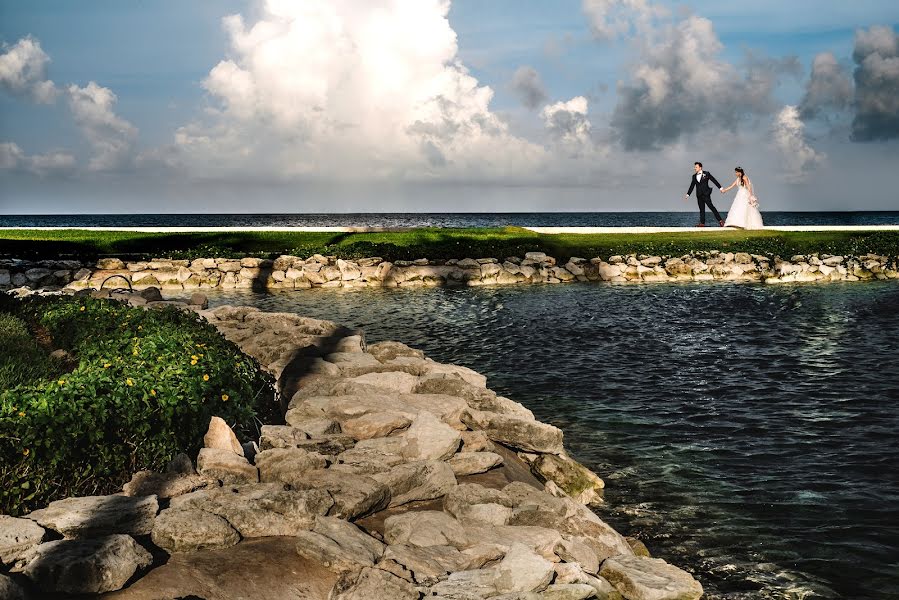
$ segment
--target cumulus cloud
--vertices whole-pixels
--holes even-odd
[[[787,105],[782,108],[775,119],[773,130],[773,141],[781,156],[785,179],[790,182],[797,183],[805,180],[808,174],[825,160],[825,155],[815,150],[806,141],[804,122],[800,119],[800,113],[797,106]]]
[[[288,179],[338,177],[413,180],[460,177],[501,177],[514,172],[529,172],[542,157],[543,148],[510,134],[506,123],[489,109],[494,91],[480,84],[458,59],[456,35],[448,22],[448,0],[383,0],[361,3],[344,0],[311,0],[303,3],[267,0],[260,7],[258,21],[249,25],[240,14],[223,19],[230,44],[229,58],[217,64],[203,82],[212,106],[208,116],[179,128],[174,139],[181,158],[192,172],[210,175],[249,171],[258,176]]]
[[[854,73],[855,89],[855,114],[852,126],[852,140],[859,141],[885,140],[899,138],[899,36],[890,27],[873,27],[868,30],[861,30],[856,34],[853,58],[857,66]]]
[[[521,66],[514,72],[510,85],[511,89],[515,92],[524,106],[531,109],[535,109],[547,100],[547,94],[543,83],[538,73],[533,67],[527,66]]]
[[[582,8],[589,21],[593,35],[597,40],[608,41],[638,31],[645,30],[651,27],[653,20],[668,14],[665,8],[655,5],[645,0],[583,0]]]
[[[733,131],[740,121],[748,117],[773,114],[775,107],[771,94],[781,77],[798,72],[798,61],[794,58],[775,60],[748,56],[745,66],[739,70],[733,65],[718,58],[722,48],[711,22],[704,18],[694,16],[659,31],[653,43],[647,43],[629,81],[618,85],[618,101],[612,115],[611,125],[628,150],[654,150],[676,142],[684,136],[697,133],[715,134],[723,129]]]
[[[802,119],[814,118],[829,110],[844,110],[850,106],[853,98],[853,84],[848,72],[839,63],[834,55],[828,51],[817,55],[813,61],[811,74],[806,86],[804,95],[799,105],[799,114]]]
[[[0,143],[0,170],[11,171],[21,171],[30,172],[42,176],[65,173],[75,168],[75,158],[70,154],[58,151],[44,154],[28,155],[16,144],[12,142]]]
[[[552,139],[557,140],[568,146],[587,146],[590,142],[591,125],[588,116],[588,100],[582,96],[578,96],[566,101],[562,101],[544,107],[542,114],[545,126]]]
[[[39,103],[48,104],[54,102],[58,91],[54,83],[47,79],[47,66],[50,61],[49,56],[45,53],[36,39],[26,36],[10,47],[4,46],[5,51],[0,57],[0,87],[15,95],[25,97]]]
[[[67,90],[70,109],[78,126],[87,139],[93,150],[93,155],[88,165],[90,170],[99,171],[115,169],[126,165],[131,158],[131,150],[138,131],[131,123],[115,114],[114,109],[117,97],[110,89],[91,81],[85,86],[70,85]]]

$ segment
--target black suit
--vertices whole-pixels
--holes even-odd
[[[700,216],[700,223],[705,224],[705,212],[706,204],[711,209],[715,217],[719,222],[723,220],[717,210],[712,203],[711,197],[712,189],[709,184],[711,180],[719,190],[722,187],[716,179],[707,171],[702,171],[701,181],[697,182],[695,173],[691,179],[691,183],[687,193],[687,197],[692,193],[695,186]]]

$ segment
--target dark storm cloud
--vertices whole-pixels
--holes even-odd
[[[510,83],[511,88],[527,108],[534,109],[547,101],[547,95],[544,85],[537,71],[533,68],[529,66],[521,66],[515,72]]]
[[[853,84],[849,74],[832,53],[827,52],[819,54],[814,58],[810,77],[807,83],[805,93],[799,105],[800,117],[804,120],[814,118],[830,110],[842,110],[847,108],[851,105],[853,96]]]
[[[860,30],[856,36],[853,58],[857,65],[854,75],[856,89],[855,98],[855,115],[852,125],[852,139],[859,142],[894,139],[899,138],[899,36],[890,27],[873,27],[868,30]]]

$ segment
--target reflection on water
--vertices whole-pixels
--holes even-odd
[[[899,598],[899,353],[899,287],[892,283],[773,286],[723,284],[530,286],[462,289],[319,290],[258,295],[247,292],[222,292],[211,295],[212,304],[241,303],[329,319],[366,330],[369,342],[393,338],[421,348],[438,361],[462,363],[488,375],[490,387],[529,406],[539,418],[563,428],[570,451],[605,477],[607,506],[599,512],[617,527],[644,540],[654,552],[694,571],[714,598]]]

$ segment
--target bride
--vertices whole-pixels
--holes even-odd
[[[739,185],[739,190],[728,212],[724,226],[745,229],[763,229],[762,217],[758,208],[758,200],[755,196],[751,182],[741,167],[735,167],[736,180],[721,192],[724,193]]]

